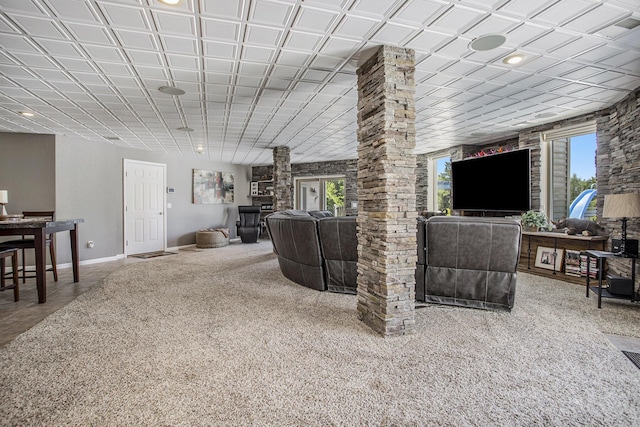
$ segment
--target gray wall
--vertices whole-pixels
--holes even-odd
[[[55,137],[51,135],[29,134],[0,133],[0,190],[8,190],[9,203],[5,206],[8,214],[18,214],[26,210],[55,210]]]
[[[235,237],[235,222],[237,218],[237,206],[250,203],[249,188],[251,168],[247,166],[233,165],[208,159],[205,155],[188,155],[157,153],[118,147],[106,142],[90,141],[75,137],[8,133],[0,133],[0,188],[9,190],[8,213],[16,213],[30,209],[55,209],[57,218],[84,218],[79,230],[80,260],[100,259],[118,256],[124,253],[123,238],[123,160],[127,159],[166,164],[166,185],[175,188],[175,193],[166,195],[173,208],[167,209],[167,248],[195,243],[195,232],[200,229],[212,227],[223,227],[231,229],[231,238]],[[234,204],[196,205],[192,203],[192,169],[201,169],[234,173]],[[67,233],[60,233],[57,237],[58,263],[70,263],[69,237]],[[95,244],[93,250],[86,247],[87,240],[93,240]]]

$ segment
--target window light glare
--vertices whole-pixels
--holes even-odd
[[[176,5],[182,1],[180,0],[160,0],[160,2],[169,5]]]
[[[503,63],[511,65],[514,65],[520,63],[525,57],[524,55],[518,54],[514,54],[516,55],[511,55],[503,59]]]

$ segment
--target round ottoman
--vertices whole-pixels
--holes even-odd
[[[221,247],[229,245],[229,229],[216,228],[218,229],[212,229],[200,230],[196,232],[196,248],[214,248]]]

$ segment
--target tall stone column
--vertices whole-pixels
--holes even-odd
[[[294,208],[293,207],[292,182],[292,176],[290,158],[290,148],[286,146],[278,146],[273,149],[273,170],[274,192],[273,203],[275,212]]]
[[[415,63],[414,50],[383,46],[373,56],[357,70],[358,80],[358,269],[357,308],[359,318],[376,331],[385,336],[403,335],[415,332],[415,270],[417,261],[415,171],[416,167],[415,142],[415,83],[414,79]]]

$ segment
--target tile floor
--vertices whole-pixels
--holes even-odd
[[[0,348],[4,347],[18,335],[24,332],[70,302],[77,297],[88,290],[109,274],[127,263],[141,261],[132,259],[119,260],[80,266],[80,281],[76,283],[73,282],[72,268],[58,269],[58,282],[54,282],[52,272],[47,272],[47,301],[43,304],[38,304],[35,278],[27,278],[25,284],[20,277],[20,300],[14,303],[13,290],[7,290],[0,292]]]

